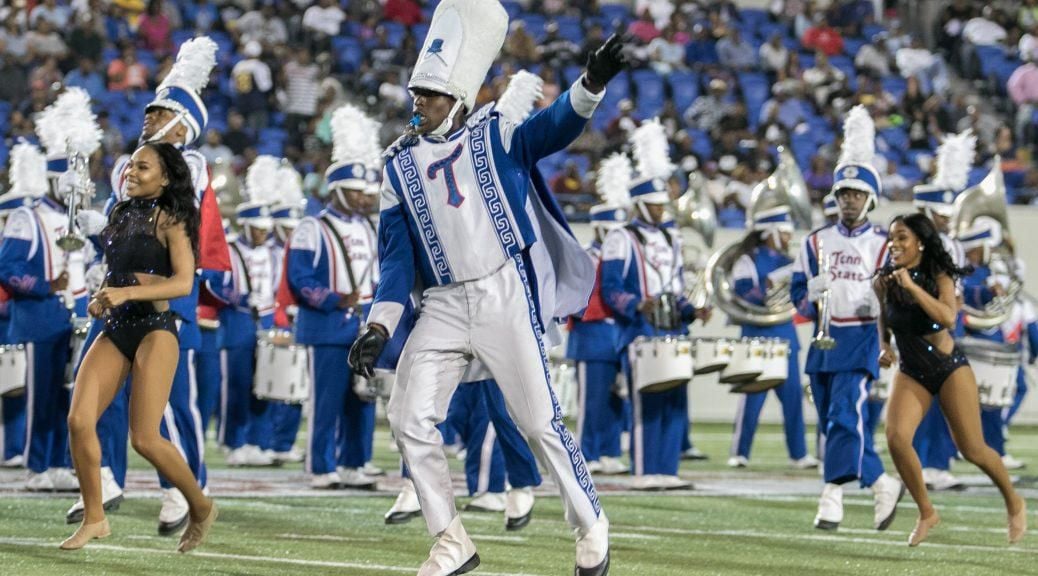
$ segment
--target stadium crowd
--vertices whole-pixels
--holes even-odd
[[[1030,162],[1038,131],[1038,0],[986,3],[953,0],[940,11],[929,47],[902,25],[895,10],[867,0],[835,0],[822,9],[810,0],[773,0],[768,10],[738,8],[732,0],[525,0],[504,2],[513,22],[504,49],[479,102],[498,97],[512,72],[526,68],[545,79],[543,102],[549,102],[578,76],[589,50],[617,29],[636,39],[635,67],[610,83],[601,113],[571,149],[540,164],[573,220],[586,219],[598,160],[627,145],[629,133],[642,121],[658,115],[663,120],[681,175],[699,171],[724,226],[741,227],[752,187],[773,171],[778,144],[791,147],[816,202],[829,190],[838,147],[838,120],[855,104],[867,105],[876,123],[885,197],[902,200],[931,172],[933,151],[944,136],[972,126],[979,139],[973,182],[983,176],[994,154],[1003,156],[1010,202],[1027,203],[1034,199],[1038,176]],[[104,131],[103,162],[92,163],[98,199],[108,198],[111,163],[138,139],[142,109],[172,64],[177,46],[197,34],[209,34],[220,46],[217,67],[205,96],[211,119],[201,151],[212,164],[225,163],[240,174],[259,153],[288,157],[305,176],[306,194],[320,196],[331,147],[330,113],[344,101],[363,105],[383,124],[381,140],[386,145],[401,134],[412,110],[405,82],[424,40],[435,0],[13,0],[0,10],[0,167],[18,139],[35,140],[33,116],[52,102],[63,86],[79,86],[91,93]],[[674,192],[684,191],[685,182],[674,181]]]

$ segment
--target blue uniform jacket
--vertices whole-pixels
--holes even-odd
[[[766,282],[769,274],[792,263],[792,259],[785,255],[766,246],[758,246],[751,255],[753,266],[752,277],[736,277],[733,284],[733,292],[745,301],[764,306],[766,294]],[[773,326],[756,326],[747,324],[741,326],[742,337],[758,337],[781,338],[789,341],[791,355],[795,355],[799,349],[799,344],[795,328],[792,321]]]

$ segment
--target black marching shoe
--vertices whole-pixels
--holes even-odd
[[[610,555],[607,550],[606,556],[600,564],[591,568],[584,568],[579,566],[575,566],[574,576],[607,576],[609,571]]]

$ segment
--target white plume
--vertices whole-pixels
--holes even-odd
[[[838,165],[849,163],[872,165],[875,154],[875,126],[869,113],[863,105],[856,105],[848,112],[843,125],[843,140]]]
[[[269,205],[277,201],[279,196],[278,187],[279,182],[278,177],[281,164],[280,159],[270,155],[259,155],[247,170],[246,179],[245,196],[248,201],[264,203]]]
[[[305,201],[303,193],[301,176],[291,163],[283,160],[279,166],[277,174],[278,204],[283,205],[302,205]]]
[[[505,118],[513,123],[518,124],[524,121],[532,112],[535,102],[543,97],[543,80],[538,76],[525,70],[520,70],[512,76],[506,89],[496,104],[496,110]]]
[[[49,156],[65,156],[68,148],[88,157],[99,148],[103,134],[96,121],[96,117],[91,109],[91,102],[89,94],[81,88],[73,87],[65,90],[56,101],[39,114],[36,119],[36,132]]]
[[[46,158],[37,146],[26,142],[20,142],[11,149],[9,172],[10,189],[7,194],[19,194],[34,197],[42,197],[47,193],[48,189],[46,170]]]
[[[630,205],[629,187],[631,180],[631,164],[626,154],[615,153],[600,162],[596,177],[596,189],[604,204],[617,207],[625,208]]]
[[[369,163],[374,154],[371,152],[372,142],[378,142],[372,139],[369,133],[372,122],[363,111],[351,104],[344,104],[334,111],[331,120],[331,127],[333,143],[332,158],[332,163],[347,162]],[[379,151],[377,144],[373,148]]]
[[[209,82],[210,75],[216,63],[217,44],[207,36],[199,36],[183,43],[180,48],[176,59],[170,71],[158,87],[157,91],[167,86],[175,85],[189,88],[199,95]]]
[[[635,130],[631,137],[638,174],[640,178],[659,178],[668,179],[677,167],[671,162],[669,146],[664,128],[658,117],[645,122]]]
[[[364,163],[368,168],[381,171],[383,164],[381,151],[383,150],[380,141],[379,135],[382,127],[382,123],[368,117],[366,123],[365,133],[367,137],[367,158]]]
[[[974,162],[977,139],[973,134],[971,129],[967,129],[960,133],[947,136],[938,148],[936,154],[936,173],[932,184],[940,189],[958,191],[963,190],[967,184],[969,172]]]

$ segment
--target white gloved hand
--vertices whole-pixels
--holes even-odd
[[[92,293],[100,289],[105,279],[107,272],[107,266],[103,263],[99,263],[91,266],[85,273],[85,284],[89,291]]]
[[[808,280],[808,300],[812,302],[816,302],[821,298],[822,294],[831,288],[831,281],[829,277],[824,275],[819,275]]]
[[[94,236],[98,234],[104,229],[107,224],[107,220],[104,215],[97,211],[93,210],[79,210],[76,215],[76,223],[83,235],[88,236]]]

